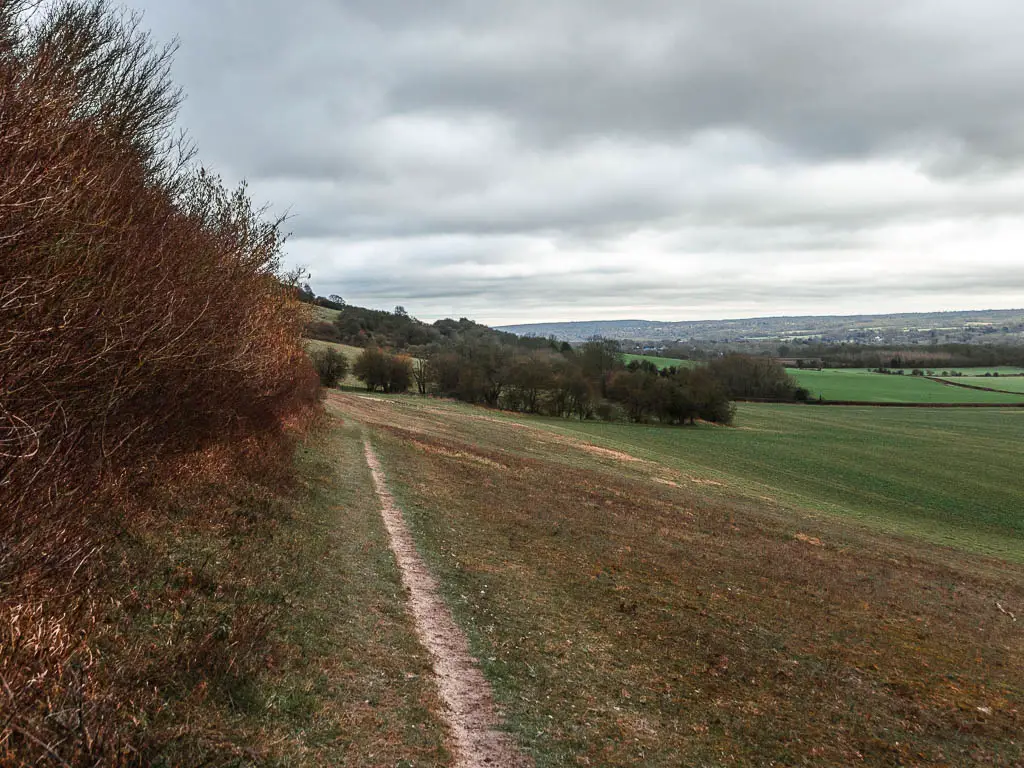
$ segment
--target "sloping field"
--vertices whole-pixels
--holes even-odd
[[[981,547],[1020,560],[1022,535],[1013,500],[1021,496],[1013,458],[1024,422],[1016,412],[743,406],[736,428],[667,429],[515,418],[441,401],[331,394],[328,406],[370,436],[411,529],[496,692],[511,731],[540,765],[1018,765],[1024,757],[1024,642],[1019,621],[1024,603],[1024,566],[975,553]],[[865,508],[882,518],[892,506],[905,537],[889,537],[843,517]],[[937,547],[921,539],[936,531],[965,533],[957,547]],[[903,476],[939,463],[966,486],[941,481],[936,467],[923,480]]]
[[[814,370],[786,369],[800,385],[809,390],[813,399],[867,402],[922,403],[987,403],[1004,404],[1024,402],[1024,397],[1007,394],[947,386],[920,376],[877,374],[864,369],[836,369]],[[995,378],[984,378],[980,381],[1001,381]]]
[[[334,322],[341,313],[337,310],[325,307],[314,305],[311,306],[313,321],[330,322]]]
[[[678,368],[691,368],[700,364],[695,361],[636,354],[628,353],[623,353],[622,357],[626,364],[635,361],[647,361],[652,363],[660,369],[675,367]]]
[[[352,363],[362,351],[361,348],[337,343],[313,339],[306,339],[304,342],[309,351],[313,351],[323,349],[332,349],[341,353],[348,357]]]
[[[923,537],[932,541],[1024,561],[1024,515],[1021,510],[1024,482],[1019,466],[1019,446],[1024,439],[1024,409],[919,409],[741,404],[736,418],[737,428],[709,427],[686,429],[595,423],[569,423],[560,429],[679,470],[722,482],[730,488],[791,502],[803,508],[860,520],[885,530]]]

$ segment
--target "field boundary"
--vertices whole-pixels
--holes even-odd
[[[424,647],[429,651],[439,694],[445,706],[444,716],[451,735],[456,768],[483,768],[487,766],[508,766],[512,768],[526,768],[532,764],[517,748],[508,734],[498,730],[499,721],[491,689],[470,651],[466,635],[456,623],[440,592],[437,582],[418,553],[401,511],[387,487],[383,470],[369,440],[364,438],[364,451],[379,501],[391,548],[400,570],[403,584],[408,594],[408,607],[413,616],[416,631]]]
[[[932,403],[898,402],[863,401],[825,400],[808,400],[807,405],[847,406],[893,407],[914,408],[1024,408],[1024,400],[1019,403]]]
[[[878,407],[917,408],[1024,408],[1024,393],[1002,392],[1004,394],[1021,394],[1023,400],[1018,403],[930,403],[908,402],[870,401],[836,400],[824,400],[812,399],[805,401],[795,401],[747,398],[737,398],[735,402],[797,406],[855,406]]]
[[[985,391],[1003,394],[1021,395],[1020,392],[1011,391],[973,385],[949,380],[938,377],[924,377],[930,380],[935,381],[939,383],[951,386],[980,391]]]

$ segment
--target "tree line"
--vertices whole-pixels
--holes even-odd
[[[659,369],[649,361],[634,361],[625,365],[618,341],[596,338],[578,347],[531,349],[484,339],[447,344],[436,344],[415,350],[417,357],[386,352],[377,347],[366,347],[355,361],[351,372],[364,383],[368,391],[404,392],[414,387],[421,394],[435,394],[493,408],[567,418],[613,420],[680,425],[700,420],[725,424],[733,423],[736,399],[792,401],[807,397],[780,365],[768,359],[732,354],[703,366]],[[324,372],[328,359],[332,366],[343,365],[342,372],[333,378],[322,375],[322,382],[329,387],[349,372],[338,353],[322,352],[317,359],[317,368]]]
[[[845,344],[818,344],[810,343],[799,346],[800,357],[815,358],[821,360],[824,367],[832,368],[907,369],[948,369],[977,367],[1024,366],[1024,347],[1018,345],[949,343],[945,344],[872,346]],[[786,357],[797,353],[795,349],[785,346],[779,349],[780,356]]]

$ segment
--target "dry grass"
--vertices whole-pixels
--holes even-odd
[[[372,425],[377,447],[408,518],[523,742],[543,765],[944,765],[1018,765],[1024,757],[1024,674],[1022,626],[998,608],[1019,614],[1024,601],[1024,568],[907,540],[893,540],[774,505],[731,496],[721,487],[709,499],[700,488],[651,482],[665,470],[601,458],[543,438],[461,409],[406,400],[391,406],[336,396],[337,406]],[[452,453],[481,453],[506,468],[462,460]]]
[[[374,500],[358,431],[331,421],[298,445],[296,462],[262,451],[254,444],[242,455],[213,450],[171,468],[194,481],[154,485],[109,535],[102,550],[76,578],[83,589],[74,612],[61,616],[43,602],[25,602],[0,632],[0,674],[22,698],[28,691],[17,688],[23,665],[36,658],[61,660],[32,682],[34,699],[52,704],[34,720],[20,707],[0,706],[6,725],[0,739],[0,765],[33,764],[46,754],[72,765],[261,765],[310,766],[445,765],[448,758],[427,656],[418,644],[405,609],[405,598]]]

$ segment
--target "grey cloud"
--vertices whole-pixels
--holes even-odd
[[[858,156],[885,148],[901,136],[933,135],[958,141],[981,156],[991,153],[1019,156],[1024,83],[1017,76],[1024,54],[1013,54],[1013,39],[1024,27],[1024,9],[1011,2],[977,4],[968,15],[951,3],[874,1],[854,4],[821,3],[814,0],[784,3],[729,2],[707,3],[580,3],[554,3],[546,13],[534,4],[513,3],[517,13],[495,5],[494,25],[481,43],[451,46],[458,33],[436,34],[436,48],[425,45],[417,67],[390,91],[391,107],[491,111],[509,116],[526,134],[561,142],[579,136],[614,133],[678,139],[707,128],[745,126],[781,144],[798,156]]]
[[[536,307],[563,301],[566,295],[586,295],[581,289],[600,289],[602,297],[630,301],[639,296],[654,304],[669,302],[681,306],[724,301],[754,302],[778,299],[781,292],[801,299],[819,301],[830,298],[830,291],[814,279],[792,280],[764,279],[754,282],[737,283],[735,274],[726,271],[711,275],[703,274],[698,280],[667,283],[663,280],[618,274],[511,277],[491,278],[463,277],[454,288],[442,278],[432,277],[424,280],[417,275],[390,274],[383,277],[375,272],[352,274],[345,284],[356,296],[374,296],[390,299],[406,299],[412,308],[418,303],[431,304],[442,298],[481,298],[487,300],[502,297]],[[921,293],[947,296],[967,289],[988,295],[1024,288],[1024,267],[1007,272],[988,274],[960,271],[914,279],[914,287]],[[850,275],[839,284],[831,286],[831,291],[865,298],[899,296],[907,290],[907,275],[866,279]]]
[[[1024,186],[1024,6],[1013,0],[865,0],[859,3],[662,0],[507,0],[496,4],[467,0],[257,0],[229,2],[134,0],[159,38],[181,37],[175,73],[189,95],[181,116],[206,161],[232,179],[249,177],[255,194],[293,212],[293,260],[308,264],[319,292],[438,308],[472,306],[484,320],[509,312],[541,321],[564,306],[590,312],[668,312],[674,307],[764,306],[766,312],[795,311],[833,289],[865,312],[889,296],[894,303],[961,293],[965,306],[1001,294],[1021,276],[1002,270],[1011,242],[1024,238],[1020,212]],[[931,254],[936,233],[914,242],[892,233],[913,229],[935,233],[955,231],[975,264],[948,281],[953,254]],[[819,264],[799,280],[764,274],[765,261],[792,271]],[[674,283],[681,263],[693,269],[685,291]],[[561,259],[573,265],[572,274],[551,274],[551,264]]]

